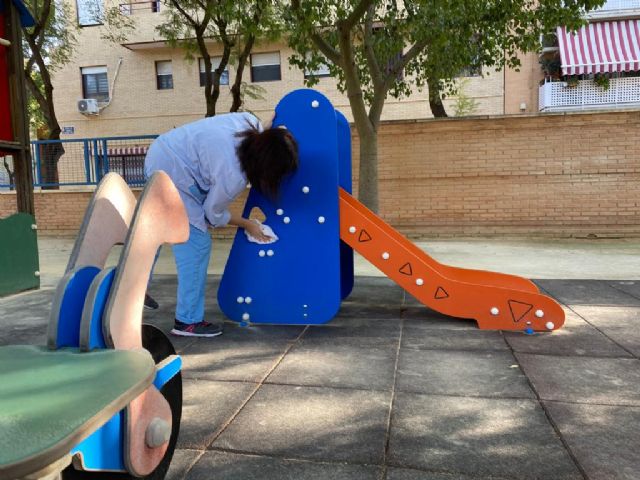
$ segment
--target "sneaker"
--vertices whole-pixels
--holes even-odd
[[[175,320],[174,328],[169,332],[174,335],[181,336],[206,337],[213,337],[221,335],[223,332],[222,325],[218,324],[214,324],[204,321],[193,324],[188,324]]]
[[[159,308],[159,304],[148,294],[145,294],[144,303],[144,308],[147,309],[151,310],[155,310]]]

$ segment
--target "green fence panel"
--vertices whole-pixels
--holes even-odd
[[[35,224],[34,216],[24,213],[18,213],[0,220],[0,296],[6,295],[30,289],[39,288],[40,284],[39,271],[39,260],[37,242],[37,231],[31,227]]]

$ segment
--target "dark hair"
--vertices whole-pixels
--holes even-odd
[[[293,136],[285,128],[270,128],[260,132],[251,124],[251,127],[235,135],[242,139],[237,149],[237,153],[241,166],[250,184],[263,194],[271,199],[276,199],[282,179],[287,175],[295,172],[298,167],[298,146]]]

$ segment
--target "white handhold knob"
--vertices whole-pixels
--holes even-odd
[[[284,217],[283,222],[286,224],[290,223],[290,217]]]
[[[283,209],[277,209],[276,212],[276,214],[280,216],[283,215],[284,212]]]
[[[168,442],[171,436],[171,425],[161,418],[155,417],[151,421],[147,427],[145,434],[145,439],[146,445],[150,448],[156,448],[161,446]]]
[[[311,189],[307,186],[303,186],[302,188],[302,192],[306,194],[308,194],[310,190]]]
[[[248,304],[252,303],[252,298],[250,297],[246,297],[245,299],[245,303]]]
[[[313,100],[311,103],[312,108],[317,108],[319,106],[319,102],[317,100]]]
[[[539,318],[545,317],[544,316],[544,312],[541,310],[539,309],[535,311],[535,316]]]
[[[309,306],[305,304],[304,303],[303,308],[307,308]]]
[[[274,251],[270,249],[268,251],[267,249],[266,255],[270,257],[274,255]]]
[[[419,278],[417,279],[416,280],[416,285],[421,286],[424,284],[424,280],[420,278]]]
[[[242,297],[241,296],[237,297],[237,303],[241,304],[246,300]]]
[[[31,227],[32,230],[37,230],[37,226],[36,224],[32,224]]]
[[[553,322],[550,321],[545,324],[545,325],[548,330],[553,330],[555,326]]]
[[[242,316],[242,320],[244,321],[248,321],[250,318],[250,317],[249,313],[244,313]]]
[[[390,258],[390,254],[388,252],[384,252],[382,253],[382,257],[384,260],[388,260]]]
[[[356,233],[356,229],[357,230],[355,226],[350,226],[349,229],[349,233],[353,234]]]
[[[259,252],[259,256],[262,257],[264,257],[266,253],[264,250],[260,250]]]
[[[494,315],[494,316],[499,314],[499,309],[496,307],[492,307],[490,311],[491,314]]]
[[[325,217],[323,216],[319,216],[318,219],[318,223],[322,224],[325,223]]]
[[[40,271],[35,271],[34,274],[34,276],[39,277],[40,277]]]

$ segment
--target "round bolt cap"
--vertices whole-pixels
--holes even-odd
[[[419,278],[417,279],[416,280],[416,285],[421,286],[424,284],[424,280],[420,278]]]
[[[39,277],[40,277],[40,271],[35,271],[34,274],[34,276]]]
[[[31,227],[32,230],[37,230],[37,226],[36,224],[32,224]]]
[[[319,104],[320,103],[316,100],[313,100],[311,103],[312,108],[318,108]]]
[[[554,323],[550,321],[545,324],[545,325],[548,330],[553,330],[555,327]]]
[[[268,251],[267,249],[266,255],[270,257],[274,255],[274,251],[270,249]]]
[[[245,299],[245,303],[248,304],[252,303],[252,297],[246,297]]]
[[[245,300],[242,296],[238,296],[240,297],[237,297],[237,303],[242,304]]]
[[[354,234],[356,231],[357,230],[355,226],[350,226],[349,229],[349,233],[350,233]]]
[[[325,223],[325,217],[323,216],[319,216],[318,218],[318,222],[321,224]]]
[[[303,186],[302,188],[302,192],[306,194],[308,194],[310,190],[311,189],[307,186]]]
[[[242,316],[242,320],[244,321],[248,321],[250,318],[250,317],[249,313],[244,313]]]
[[[384,252],[382,253],[382,257],[384,260],[388,260],[390,258],[390,254],[388,252]]]
[[[284,217],[283,222],[286,224],[290,223],[290,217]]]
[[[280,216],[283,215],[284,212],[283,209],[277,209],[276,212],[276,214]]]
[[[496,307],[492,307],[490,311],[491,314],[494,315],[498,315],[499,313],[499,309]]]
[[[146,445],[150,448],[157,448],[163,445],[169,441],[171,434],[171,425],[161,418],[155,417],[151,421],[147,427],[145,434],[145,439]]]
[[[267,253],[263,250],[260,250],[258,253],[260,257],[264,257],[266,254]]]
[[[544,316],[544,312],[541,310],[539,309],[535,311],[535,316],[539,318],[545,317]]]

